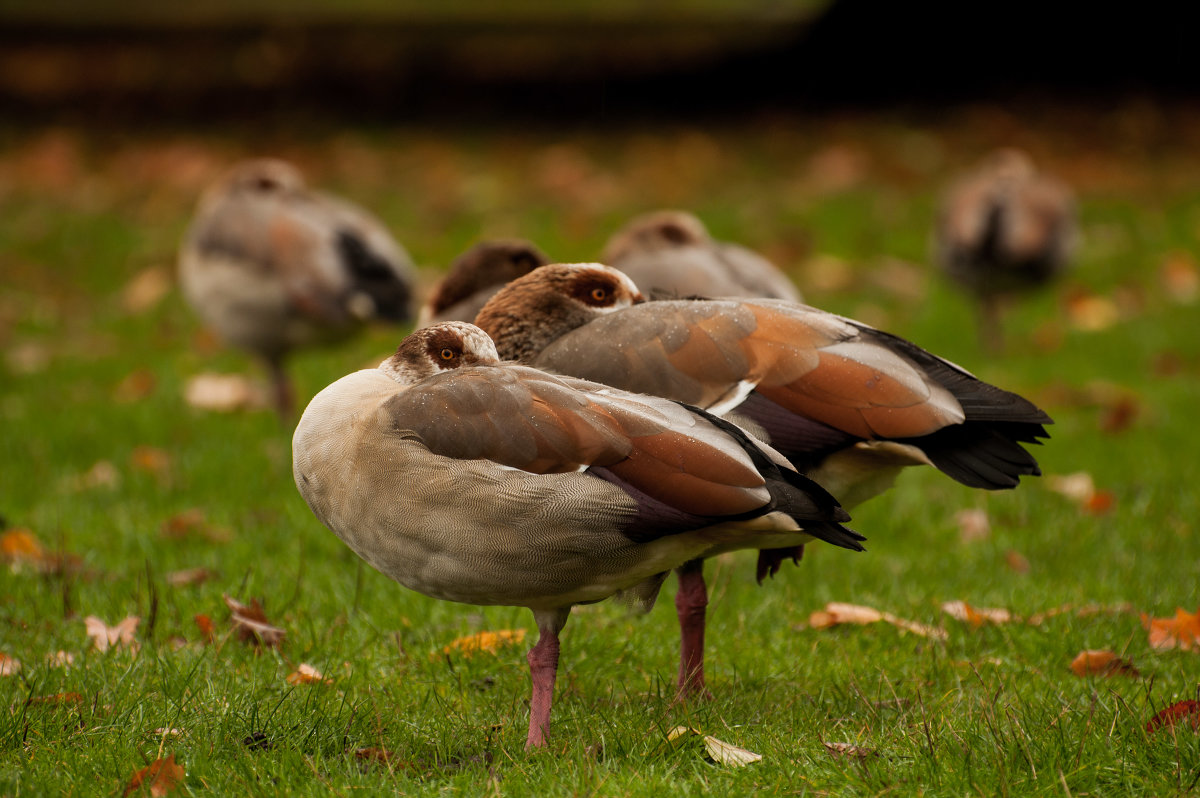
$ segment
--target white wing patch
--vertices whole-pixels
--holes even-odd
[[[757,383],[745,380],[741,380],[727,392],[717,401],[706,408],[711,413],[718,416],[722,416],[741,405],[756,387]]]

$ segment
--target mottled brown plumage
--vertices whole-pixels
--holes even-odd
[[[541,637],[528,658],[534,683],[528,745],[543,745],[557,665],[558,634],[574,604],[596,601],[621,592],[635,597],[649,607],[666,572],[690,560],[733,548],[798,545],[815,537],[858,550],[860,537],[839,524],[849,517],[823,489],[791,470],[781,456],[722,420],[667,400],[641,396],[500,361],[488,336],[472,325],[451,322],[417,330],[378,368],[349,375],[318,394],[303,415],[292,442],[295,483],[317,517],[374,567],[406,586],[435,598],[472,603],[528,606],[535,614]]]
[[[934,258],[949,277],[976,298],[980,306],[980,332],[985,345],[993,349],[1001,348],[1000,305],[1005,298],[1046,285],[1068,266],[1078,238],[1075,202],[1071,191],[1062,181],[1038,172],[1028,154],[1014,149],[1001,149],[992,153],[974,170],[950,185],[943,198],[934,231]]]
[[[202,319],[226,341],[263,359],[271,372],[277,407],[284,416],[291,412],[291,389],[282,363],[294,348],[342,339],[373,318],[398,323],[411,319],[414,272],[409,256],[374,217],[344,200],[309,189],[295,166],[273,159],[255,159],[238,164],[204,194],[181,248],[179,268],[184,295]]]
[[[635,218],[610,238],[601,257],[602,261],[628,274],[636,284],[657,298],[738,296],[775,298],[800,301],[800,294],[784,273],[760,255],[740,245],[713,240],[702,222],[694,215],[681,211],[666,210],[649,213]]]
[[[426,326],[443,321],[472,321],[484,304],[504,285],[549,262],[548,258],[532,243],[518,239],[500,239],[480,242],[459,256],[451,265],[449,272],[431,291],[420,312],[418,326]]]

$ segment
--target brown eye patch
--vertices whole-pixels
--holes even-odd
[[[431,332],[426,340],[426,350],[428,354],[435,362],[444,367],[453,367],[459,365],[464,346],[461,336],[452,330],[439,329]]]

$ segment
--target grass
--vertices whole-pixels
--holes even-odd
[[[1195,308],[1164,289],[1159,269],[1171,252],[1195,253],[1200,213],[1198,126],[1184,112],[1135,107],[1085,113],[1060,109],[1036,124],[989,109],[961,109],[936,120],[872,116],[756,120],[714,129],[571,131],[375,129],[115,133],[16,129],[0,130],[0,423],[0,514],[53,550],[78,556],[79,567],[53,575],[6,565],[0,573],[0,651],[24,663],[18,674],[0,678],[0,795],[115,794],[146,764],[172,753],[187,770],[181,794],[475,793],[528,794],[971,794],[1169,795],[1195,790],[1200,771],[1200,737],[1185,726],[1148,735],[1144,723],[1160,708],[1198,693],[1200,655],[1152,650],[1138,616],[1196,609],[1200,580],[1195,405],[1200,389],[1200,329]],[[1034,478],[1012,493],[981,495],[930,471],[906,473],[895,490],[855,512],[871,550],[862,556],[813,546],[804,562],[758,588],[748,556],[710,562],[709,674],[716,700],[696,707],[672,703],[677,634],[669,592],[647,618],[606,603],[577,610],[566,629],[550,752],[524,752],[528,681],[521,645],[471,657],[442,653],[450,640],[487,629],[534,628],[526,610],[441,604],[400,588],[364,566],[309,514],[290,480],[289,431],[268,413],[206,414],[182,402],[184,380],[204,370],[259,373],[243,355],[211,345],[175,290],[144,311],[128,310],[122,291],[145,268],[169,268],[199,186],[233,157],[267,150],[299,161],[317,182],[375,208],[431,274],[480,235],[525,235],[563,261],[594,258],[608,233],[633,212],[666,205],[694,208],[718,235],[754,246],[790,268],[812,303],[878,323],[1040,402],[1058,421],[1039,456],[1047,475],[1086,471],[1115,498],[1110,513],[1090,515]],[[937,185],[990,146],[1018,142],[1080,187],[1085,240],[1076,271],[1058,288],[1013,309],[1007,356],[986,358],[975,343],[969,307],[924,266]],[[303,396],[389,351],[404,333],[380,328],[340,348],[302,354],[292,364]],[[802,623],[827,601],[853,601],[947,629],[945,643],[918,638],[885,625],[812,630]],[[287,641],[260,653],[231,636],[221,595],[260,599]],[[953,598],[1026,616],[1065,604],[1100,604],[1112,611],[977,628],[944,617],[938,606]],[[736,770],[707,763],[694,745],[664,746],[664,732],[683,723],[763,755],[763,762]],[[92,651],[82,617],[140,617],[140,653]],[[1078,678],[1067,667],[1080,650],[1107,648],[1131,659],[1143,677]],[[1081,292],[1113,301],[1122,319],[1100,331],[1083,331],[1063,309]],[[964,543],[954,518],[962,507],[987,510],[991,536]],[[1128,429],[1102,431],[1115,399],[1126,396],[1136,412]],[[166,574],[198,566],[217,574],[200,585],[172,587]],[[302,662],[318,668],[333,684],[290,684],[285,678]],[[163,524],[196,507],[205,521],[171,538]],[[877,752],[866,759],[830,755],[822,742],[848,742]],[[193,617],[203,613],[217,624],[217,641],[206,645]],[[389,763],[354,756],[365,747],[391,751]],[[44,659],[60,649],[75,656],[69,669]]]

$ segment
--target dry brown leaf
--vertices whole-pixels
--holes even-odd
[[[1151,618],[1143,612],[1141,619],[1144,627],[1148,629],[1150,646],[1156,650],[1163,651],[1176,648],[1200,651],[1200,608],[1195,614],[1189,613],[1178,607],[1174,618]]]
[[[200,584],[208,580],[214,576],[214,572],[207,568],[203,567],[192,568],[169,572],[165,578],[167,583],[176,587],[195,585]]]
[[[1031,566],[1029,560],[1019,552],[1010,548],[1005,553],[1005,562],[1008,568],[1017,573],[1029,573]]]
[[[1050,475],[1046,478],[1046,482],[1050,489],[1069,499],[1082,505],[1089,501],[1096,493],[1095,483],[1091,475],[1086,472],[1077,472],[1067,475]]]
[[[138,314],[152,309],[169,293],[172,283],[171,271],[163,267],[151,267],[143,270],[133,277],[122,291],[122,304],[129,313]]]
[[[1183,700],[1161,710],[1146,724],[1146,733],[1153,733],[1164,727],[1173,727],[1186,720],[1190,722],[1191,727],[1195,731],[1200,732],[1200,701],[1194,700]]]
[[[903,630],[925,637],[936,639],[945,639],[946,635],[944,630],[901,618],[887,612],[883,612],[869,607],[838,602],[830,602],[823,609],[812,613],[809,618],[809,627],[821,629],[840,624],[854,624],[863,625],[883,621]]]
[[[50,705],[73,704],[81,704],[84,699],[81,693],[73,692],[64,692],[57,694],[37,697],[29,699],[28,703],[32,705]]]
[[[1068,299],[1066,308],[1067,318],[1075,329],[1087,332],[1097,332],[1110,328],[1120,320],[1120,312],[1116,303],[1109,297],[1080,293]]]
[[[125,377],[114,389],[114,397],[117,401],[127,403],[145,400],[153,394],[157,386],[157,376],[148,369],[137,369]]]
[[[194,621],[200,632],[205,642],[212,643],[215,637],[215,628],[212,620],[206,614],[195,614]]]
[[[39,564],[46,558],[45,552],[41,545],[32,532],[26,529],[9,529],[0,536],[0,551],[5,561],[14,564],[28,562]]]
[[[267,403],[263,395],[247,377],[237,374],[202,373],[189,378],[184,388],[184,400],[190,407],[217,412],[232,412],[245,409],[266,407]]]
[[[84,619],[87,636],[92,639],[94,647],[101,652],[106,652],[110,647],[125,648],[136,654],[139,647],[135,637],[140,618],[136,616],[129,616],[111,627],[96,616],[89,616]]]
[[[879,757],[877,749],[868,748],[848,743],[823,741],[822,744],[830,754],[835,756],[852,757],[864,760]]]
[[[185,777],[185,771],[183,767],[175,762],[174,753],[165,759],[157,759],[149,765],[135,773],[123,792],[123,796],[127,796],[138,790],[148,790],[150,795],[156,798],[160,798],[172,792]]]
[[[1169,254],[1160,271],[1160,279],[1169,299],[1181,304],[1192,304],[1200,295],[1200,273],[1191,254],[1182,250]]]
[[[225,594],[224,600],[231,613],[231,619],[240,639],[248,643],[276,647],[281,643],[285,635],[284,630],[270,624],[260,603],[252,598],[249,605],[243,604]]]
[[[1070,665],[1071,670],[1078,676],[1098,675],[1105,676],[1123,675],[1136,678],[1141,675],[1130,660],[1118,657],[1115,653],[1105,650],[1084,650],[1074,658]]]
[[[984,509],[974,509],[964,509],[957,512],[955,518],[959,528],[959,537],[962,542],[968,543],[987,539],[991,533],[989,517]]]
[[[20,661],[0,651],[0,677],[12,676],[19,672],[23,666]]]
[[[509,630],[484,631],[456,639],[443,648],[443,654],[450,654],[457,651],[465,656],[469,657],[478,652],[496,653],[499,648],[522,643],[526,635],[526,629]]]
[[[169,539],[182,539],[193,536],[197,536],[214,543],[226,542],[233,536],[228,529],[210,524],[204,512],[198,508],[190,508],[174,515],[164,521],[160,529],[162,536]]]
[[[131,465],[137,470],[149,473],[161,479],[167,475],[171,460],[169,454],[164,450],[151,446],[141,445],[134,448],[130,456]]]
[[[987,623],[1000,624],[1021,620],[1006,609],[1000,608],[979,608],[971,606],[966,601],[956,600],[943,603],[941,608],[945,613],[958,620],[966,622],[977,628]]]
[[[1105,406],[1100,419],[1100,429],[1107,434],[1117,434],[1126,430],[1131,427],[1141,411],[1141,406],[1136,397],[1127,395],[1121,397]]]
[[[325,678],[322,673],[307,663],[301,663],[294,672],[290,673],[286,678],[288,683],[294,685],[318,683],[332,684],[332,679]]]
[[[697,729],[685,726],[677,726],[667,734],[667,743],[676,744],[690,736],[698,736],[702,739],[707,757],[718,764],[740,767],[763,760],[761,755],[723,741],[703,733]]]
[[[375,747],[363,747],[355,750],[354,754],[355,758],[361,760],[378,762],[385,765],[389,765],[397,758],[394,753],[386,749]]]

